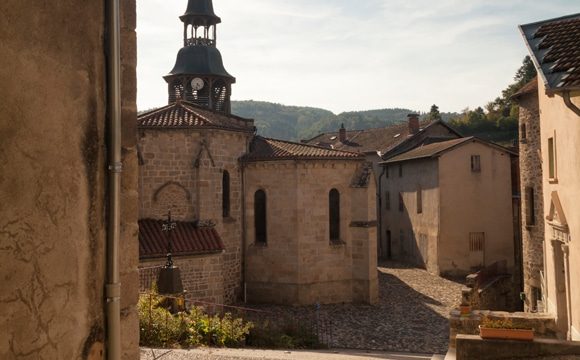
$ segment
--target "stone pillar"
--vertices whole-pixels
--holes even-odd
[[[351,219],[353,220],[350,225],[352,248],[352,266],[353,302],[360,302],[374,304],[378,302],[377,248],[376,238],[377,234],[376,207],[375,186],[370,186],[367,188],[352,188],[351,211]]]

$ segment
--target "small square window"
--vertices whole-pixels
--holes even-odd
[[[481,172],[481,162],[480,155],[472,155],[471,158],[471,171],[474,172]]]

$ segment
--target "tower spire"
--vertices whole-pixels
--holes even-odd
[[[175,65],[172,71],[164,77],[168,85],[170,104],[180,99],[221,112],[230,113],[230,106],[231,84],[235,83],[235,78],[225,70],[220,52],[216,46],[217,34],[216,25],[221,23],[221,19],[214,12],[212,0],[189,0],[186,11],[180,18],[184,25],[183,47],[178,53]]]

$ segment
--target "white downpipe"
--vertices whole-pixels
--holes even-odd
[[[106,24],[108,36],[107,69],[107,99],[109,127],[108,151],[109,155],[109,215],[107,241],[107,281],[106,288],[107,360],[121,360],[120,308],[121,288],[119,270],[120,209],[120,192],[122,165],[121,158],[121,73],[120,56],[120,15],[119,0],[107,0],[106,7]]]

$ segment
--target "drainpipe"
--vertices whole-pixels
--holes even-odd
[[[385,174],[386,170],[386,166],[382,166],[382,171],[379,177],[378,182],[378,192],[377,196],[378,212],[378,236],[377,240],[380,242],[381,239],[383,234],[382,233],[382,196],[381,198],[382,190],[382,179]]]
[[[570,91],[564,91],[562,95],[563,95],[564,103],[565,101],[566,106],[579,116],[580,116],[580,108],[575,105],[571,100],[570,95]]]
[[[107,41],[108,45],[107,60],[107,100],[109,127],[108,151],[109,155],[109,211],[107,245],[106,251],[107,255],[106,313],[107,329],[107,360],[121,360],[120,307],[121,286],[119,272],[120,207],[120,192],[122,165],[121,158],[121,91],[120,40],[120,19],[119,0],[107,0],[106,7],[106,27],[108,32]]]

